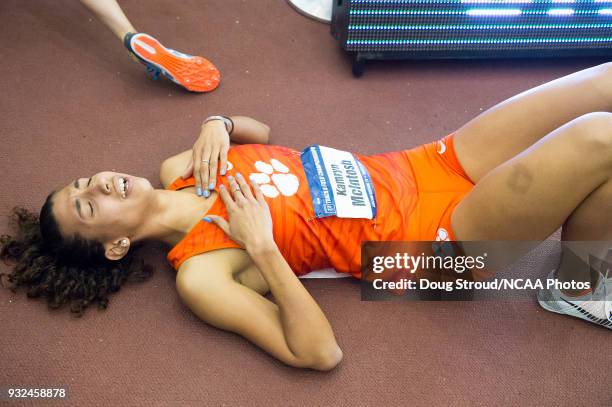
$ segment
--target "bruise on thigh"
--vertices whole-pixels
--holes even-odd
[[[517,162],[512,164],[510,172],[507,177],[506,184],[512,191],[520,194],[524,194],[528,192],[530,188],[533,183],[534,178],[533,173],[525,163]]]

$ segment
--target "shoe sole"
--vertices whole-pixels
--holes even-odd
[[[146,34],[139,33],[131,37],[129,42],[132,50],[138,57],[161,70],[169,76],[171,80],[190,91],[197,92],[209,92],[217,88],[220,82],[220,73],[216,67],[209,61],[204,58],[198,56],[186,57],[180,57],[172,53],[158,41],[154,38]]]

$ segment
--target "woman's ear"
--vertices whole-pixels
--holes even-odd
[[[110,260],[115,260],[113,261],[119,260],[125,256],[129,252],[130,242],[127,237],[123,237],[114,241],[110,243],[105,243],[105,257]]]

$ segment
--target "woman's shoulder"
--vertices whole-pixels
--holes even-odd
[[[165,189],[168,189],[169,186],[182,175],[190,159],[192,154],[192,150],[187,150],[181,153],[180,153],[168,158],[163,161],[160,167],[160,181]]]

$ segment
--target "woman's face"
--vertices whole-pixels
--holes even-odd
[[[55,194],[53,200],[53,212],[61,231],[64,236],[70,236],[77,234],[86,239],[97,240],[106,243],[121,237],[130,237],[145,220],[148,213],[147,209],[154,190],[150,183],[147,179],[113,172],[100,172],[88,178],[79,178],[71,182]]]

